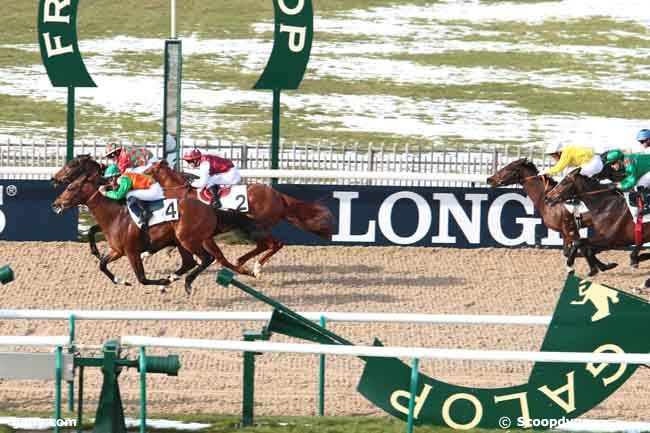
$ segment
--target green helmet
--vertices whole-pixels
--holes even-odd
[[[105,178],[109,178],[117,176],[119,176],[122,174],[120,170],[117,165],[109,165],[105,171],[104,176]]]
[[[621,151],[617,149],[616,150],[612,150],[607,153],[606,159],[606,163],[609,164],[614,163],[618,161],[622,161],[624,159],[624,155],[622,151]]]

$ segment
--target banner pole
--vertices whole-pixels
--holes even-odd
[[[176,39],[176,2],[175,0],[171,0],[171,39]]]
[[[279,152],[280,130],[280,94],[281,90],[275,87],[273,90],[272,125],[271,157],[271,169],[276,170],[279,168]],[[273,184],[278,184],[278,179],[272,177],[271,182]]]
[[[75,87],[73,86],[68,87],[67,108],[67,130],[66,163],[74,158],[74,141],[75,119]]]

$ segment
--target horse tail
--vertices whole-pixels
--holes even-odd
[[[311,202],[305,202],[289,196],[285,194],[281,194],[286,206],[286,220],[293,225],[303,230],[316,235],[324,239],[329,240],[333,234],[335,218],[331,211],[321,201]]]

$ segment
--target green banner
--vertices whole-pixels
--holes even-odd
[[[270,58],[265,69],[257,83],[255,84],[254,89],[298,89],[304,75],[311,51],[313,36],[313,9],[311,0],[274,0],[275,19],[274,38],[274,44]]]
[[[457,429],[520,427],[549,428],[549,420],[568,420],[578,417],[602,402],[621,386],[636,371],[637,365],[535,363],[527,383],[517,386],[495,389],[468,388],[440,381],[420,374],[414,414],[416,424],[446,426]],[[540,351],[612,353],[650,353],[650,339],[643,337],[650,328],[650,304],[642,299],[610,287],[583,280],[571,274],[567,279]],[[374,404],[396,417],[407,420],[410,392],[411,367],[397,359],[366,358],[367,363],[357,390]]]
[[[78,0],[39,0],[38,23],[37,27],[41,56],[51,82],[54,87],[97,87],[90,76],[82,60],[78,45],[76,26]]]

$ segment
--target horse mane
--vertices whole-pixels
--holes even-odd
[[[522,167],[527,168],[539,173],[539,171],[535,164],[534,164],[532,160],[530,160],[526,157],[525,157],[520,160],[522,165]],[[548,183],[551,188],[557,185],[558,183],[554,178],[550,176],[545,174],[543,177]]]

